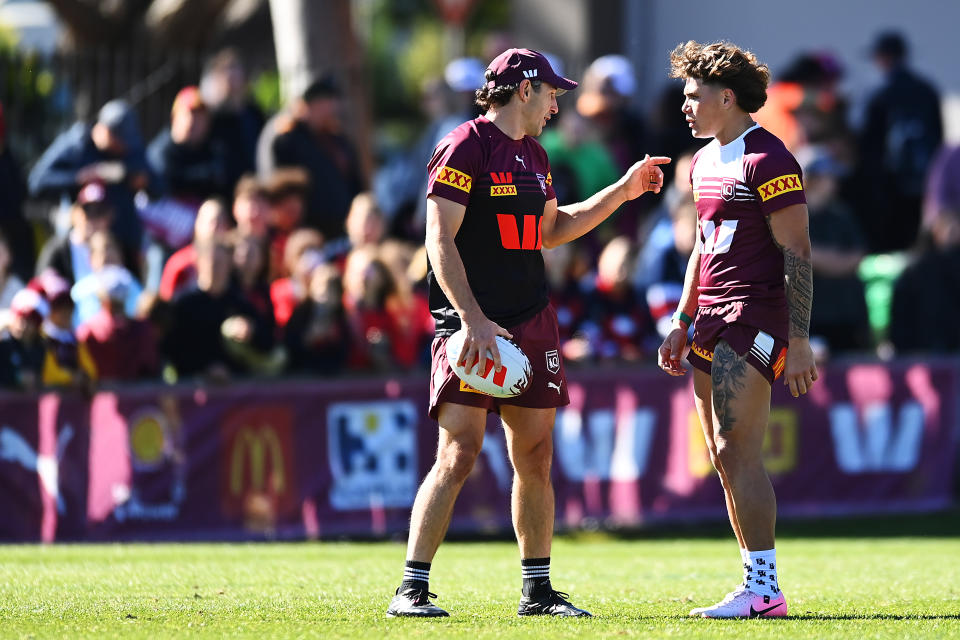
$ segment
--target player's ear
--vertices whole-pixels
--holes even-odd
[[[724,107],[728,107],[732,106],[735,102],[735,96],[732,90],[728,88],[724,88],[722,92],[722,103]]]
[[[532,89],[532,82],[528,79],[523,79],[518,87],[518,93],[522,100],[525,101],[529,99]]]

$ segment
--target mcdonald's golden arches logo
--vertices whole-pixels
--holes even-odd
[[[243,407],[226,417],[222,426],[222,489],[221,494],[224,510],[229,515],[241,515],[251,499],[267,500],[273,507],[278,516],[294,507],[297,493],[292,438],[292,419],[289,408],[284,406],[259,407]]]

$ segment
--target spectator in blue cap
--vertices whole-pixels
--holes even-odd
[[[59,199],[65,196],[73,200],[84,185],[94,181],[102,183],[106,189],[106,197],[115,212],[112,230],[122,244],[127,262],[132,265],[137,260],[142,238],[142,227],[134,205],[134,193],[147,187],[148,174],[143,142],[136,113],[125,100],[111,100],[100,109],[95,123],[91,125],[79,122],[58,136],[37,162],[30,174],[28,182],[31,195]]]

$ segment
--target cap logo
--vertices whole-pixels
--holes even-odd
[[[532,78],[537,77],[538,73],[538,69],[534,69],[530,70],[525,70],[522,72],[525,78]]]

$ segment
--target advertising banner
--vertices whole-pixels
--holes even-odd
[[[156,387],[100,392],[91,399],[69,394],[3,395],[0,429],[0,539],[9,541],[102,540],[219,540],[363,537],[404,534],[418,485],[435,460],[438,427],[426,414],[428,381],[419,375],[400,379],[242,383],[220,388]],[[763,458],[777,493],[779,512],[787,517],[934,510],[951,504],[956,450],[958,367],[950,362],[900,362],[826,366],[810,394],[796,400],[776,383]],[[636,527],[645,523],[725,518],[722,490],[711,465],[693,402],[691,375],[677,380],[650,369],[574,370],[568,380],[571,403],[558,411],[554,433],[553,475],[559,528]],[[509,531],[512,473],[503,428],[491,413],[481,452],[457,502],[450,531],[465,534]]]

